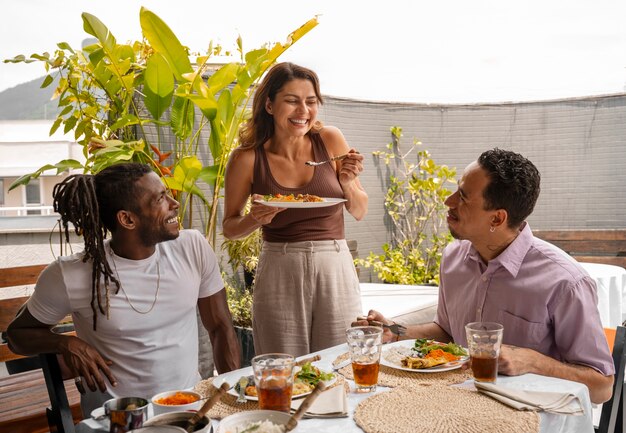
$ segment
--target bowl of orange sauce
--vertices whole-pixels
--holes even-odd
[[[154,415],[172,412],[189,411],[197,411],[202,406],[202,396],[198,393],[192,391],[182,390],[173,390],[159,393],[152,397],[151,402],[153,406]]]

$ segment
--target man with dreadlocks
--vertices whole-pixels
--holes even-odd
[[[69,369],[80,376],[90,390],[82,399],[83,411],[87,413],[112,396],[135,396],[150,397],[160,391],[190,388],[199,381],[196,306],[212,342],[216,367],[219,373],[239,368],[239,350],[216,257],[205,238],[195,230],[179,230],[178,213],[179,203],[170,196],[159,177],[146,164],[122,163],[107,168],[94,175],[72,175],[53,188],[54,208],[61,216],[65,234],[69,237],[68,222],[84,240],[85,251],[66,257],[60,257],[41,274],[32,296],[7,330],[10,347],[15,352],[26,355],[50,352],[60,353]],[[51,327],[68,314],[72,314],[77,337],[51,333]],[[112,237],[106,240],[107,231]]]

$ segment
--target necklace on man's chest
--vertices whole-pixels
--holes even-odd
[[[160,269],[158,253],[158,248],[157,251],[156,263],[157,273],[157,282],[155,294],[154,299],[151,305],[148,310],[144,311],[140,310],[133,305],[126,292],[124,288],[117,269],[116,264],[114,257],[114,252],[109,244],[109,250],[114,269],[119,283],[120,288],[126,299],[131,308],[136,312],[140,314],[147,314],[151,312],[155,306],[158,297],[160,286]]]

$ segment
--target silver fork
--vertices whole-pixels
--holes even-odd
[[[344,154],[342,155],[336,156],[324,161],[317,162],[313,161],[309,161],[305,162],[305,165],[312,166],[318,166],[333,161],[341,160],[345,159],[348,155],[349,154]]]

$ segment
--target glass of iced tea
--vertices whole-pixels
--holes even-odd
[[[260,409],[273,410],[285,412],[290,412],[291,401],[293,385],[293,375],[294,357],[288,354],[278,353],[271,353],[254,357],[251,362],[252,366],[255,384],[257,390],[259,406]]]
[[[351,358],[354,379],[357,392],[374,392],[377,386],[382,344],[382,335],[383,329],[379,327],[367,326],[358,326],[356,327],[348,328],[346,332],[348,345]]]
[[[465,326],[472,371],[475,381],[496,383],[498,368],[498,360],[503,334],[503,325],[492,322],[473,322]]]

